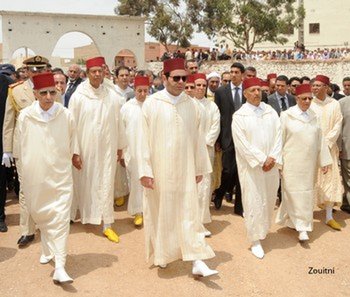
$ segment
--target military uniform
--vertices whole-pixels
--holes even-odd
[[[20,183],[21,181],[21,176],[20,161],[18,158],[18,141],[16,125],[19,114],[22,109],[32,104],[35,100],[31,81],[29,80],[23,82],[19,82],[9,86],[8,97],[7,97],[3,129],[3,152],[11,152],[16,161],[16,165]],[[19,193],[20,215],[20,230],[22,236],[31,235],[35,233],[35,225],[29,214],[26,205],[21,187]]]

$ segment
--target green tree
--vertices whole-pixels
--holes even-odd
[[[195,25],[198,20],[197,10],[202,6],[198,6],[199,2],[198,0],[172,0],[166,1],[158,0],[143,0],[139,1],[131,0],[118,0],[118,5],[115,10],[116,13],[121,15],[142,16],[147,17],[147,30],[148,34],[160,42],[169,51],[168,45],[175,44],[179,47],[186,47],[190,46],[190,40],[195,30]]]
[[[267,41],[275,43],[284,44],[288,41],[285,35],[293,28],[298,26],[300,20],[304,18],[304,11],[303,7],[298,7],[295,0],[202,0],[200,3],[201,9],[199,25],[199,31],[204,31],[211,40],[219,35],[227,39],[231,40],[236,48],[249,52],[253,49],[256,43]]]

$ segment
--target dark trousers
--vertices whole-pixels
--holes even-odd
[[[241,215],[243,212],[242,200],[241,195],[241,190],[238,173],[234,152],[234,148],[229,148],[231,149],[223,150],[222,158],[222,164],[223,168],[221,178],[221,183],[220,187],[216,191],[216,195],[217,199],[222,199],[226,192],[230,192],[230,194],[235,186],[235,199],[234,212]]]
[[[5,211],[6,193],[7,192],[6,189],[7,180],[6,173],[6,167],[2,165],[0,165],[0,222],[4,222],[5,220]]]

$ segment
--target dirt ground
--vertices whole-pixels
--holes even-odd
[[[19,236],[19,208],[17,199],[10,196],[6,206],[7,220],[9,228],[8,233],[0,233],[0,296],[99,296],[167,296],[301,296],[350,296],[350,238],[349,215],[340,211],[335,212],[335,217],[344,227],[342,231],[334,231],[324,224],[322,211],[315,211],[314,230],[310,237],[309,243],[301,245],[298,241],[296,231],[286,228],[282,228],[274,224],[269,235],[262,243],[266,254],[262,261],[251,255],[246,237],[244,223],[241,217],[232,214],[233,204],[224,202],[223,207],[218,211],[212,209],[212,223],[207,226],[214,235],[207,240],[216,253],[216,257],[207,261],[210,267],[219,270],[219,275],[209,278],[194,278],[191,274],[191,263],[179,261],[172,263],[165,269],[160,269],[145,262],[143,229],[135,229],[131,217],[127,214],[125,206],[116,210],[114,227],[122,238],[119,244],[111,243],[101,235],[101,227],[76,223],[72,225],[68,245],[67,271],[74,279],[74,284],[62,286],[54,285],[51,278],[55,267],[51,264],[43,265],[39,264],[40,250],[39,232],[37,232],[35,242],[25,249],[18,249],[16,243]],[[320,269],[327,268],[334,269],[334,274],[309,274],[309,267]]]

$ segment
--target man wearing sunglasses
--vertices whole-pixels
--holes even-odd
[[[214,157],[215,153],[214,146],[217,139],[219,135],[220,129],[220,113],[216,104],[211,100],[205,97],[205,93],[207,88],[207,76],[203,73],[198,73],[194,75],[195,88],[194,95],[196,99],[203,107],[204,113],[203,112],[204,122],[204,134],[206,142],[206,146],[212,166],[214,165]],[[199,204],[200,216],[202,224],[207,224],[211,222],[210,210],[209,210],[212,191],[212,187],[211,183],[212,179],[212,174],[205,174],[202,181],[198,183]],[[210,230],[205,230],[205,236],[210,236],[211,234]]]
[[[77,158],[79,152],[75,132],[75,126],[71,113],[61,104],[56,102],[59,98],[59,93],[55,86],[54,78],[52,73],[42,73],[33,77],[35,101],[28,107],[22,110],[18,119],[17,129],[19,137],[18,142],[18,155],[21,165],[22,182],[21,186],[25,195],[27,209],[40,230],[41,237],[42,253],[39,264],[47,264],[53,259],[55,263],[55,269],[52,280],[56,283],[69,283],[73,281],[65,270],[65,266],[67,250],[67,242],[70,225],[70,209],[73,191],[72,168],[72,159]],[[32,173],[35,167],[35,174]]]
[[[24,66],[28,69],[29,80],[24,81],[20,81],[10,86],[6,103],[6,107],[3,128],[3,152],[2,162],[7,167],[11,167],[11,162],[15,161],[19,178],[21,182],[21,168],[17,149],[19,140],[17,134],[17,121],[20,111],[24,108],[32,104],[35,100],[33,92],[33,78],[37,73],[46,72],[49,60],[41,56],[34,56],[23,61]],[[20,212],[20,228],[21,236],[17,243],[20,248],[26,246],[34,240],[35,225],[28,212],[22,190],[20,186],[19,196]]]
[[[186,80],[185,89],[185,93],[191,97],[194,97],[194,91],[195,87],[194,80],[194,75],[188,75]]]
[[[204,276],[209,276],[217,273],[217,271],[209,269],[202,260],[211,258],[215,256],[213,251],[204,240],[204,229],[199,216],[197,185],[202,179],[203,175],[212,172],[204,138],[202,134],[201,121],[202,110],[198,103],[183,92],[187,78],[184,59],[178,58],[165,60],[163,67],[163,80],[166,88],[150,96],[143,104],[143,125],[142,150],[140,154],[139,177],[145,189],[144,196],[144,222],[146,238],[146,255],[148,260],[153,256],[153,264],[164,268],[170,263],[176,260],[193,261],[192,274]]]

